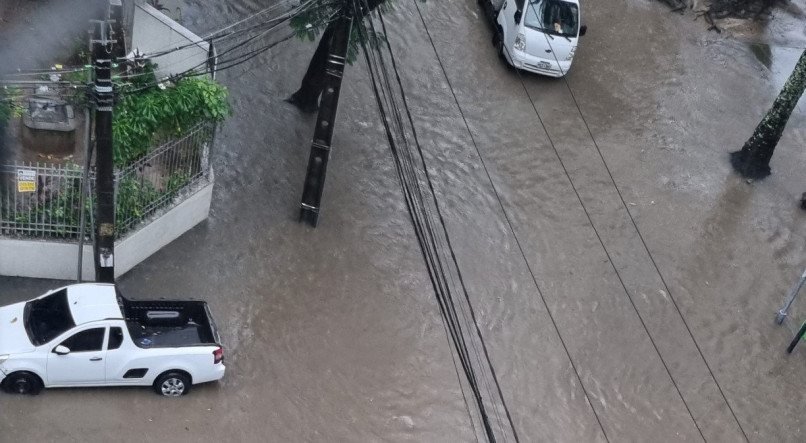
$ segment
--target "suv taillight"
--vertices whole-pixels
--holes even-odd
[[[222,363],[224,359],[224,351],[222,347],[219,347],[213,351],[214,360],[214,364]]]

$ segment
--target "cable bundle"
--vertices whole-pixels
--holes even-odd
[[[432,283],[449,340],[453,346],[452,351],[458,376],[460,367],[464,378],[460,377],[463,395],[477,441],[480,434],[489,441],[518,441],[518,437],[485,345],[445,224],[408,105],[391,47],[385,38],[388,62],[381,48],[381,39],[369,40],[369,35],[378,35],[371,13],[366,19],[370,32],[362,26],[358,26],[359,37],[371,79],[371,83],[380,115],[392,153],[409,213]],[[385,36],[386,28],[381,10],[376,10],[374,14],[378,19]],[[360,16],[359,4],[354,4],[355,16]],[[471,389],[471,399],[465,393],[465,385]]]

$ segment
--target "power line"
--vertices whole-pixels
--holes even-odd
[[[243,64],[252,59],[282,43],[294,38],[295,34],[293,32],[279,40],[268,44],[248,52],[223,61],[223,63],[230,63],[216,67],[216,72],[227,70]],[[196,70],[206,64],[208,59],[180,73],[171,76],[168,81],[176,82],[186,78],[207,75],[207,72],[197,72]],[[121,90],[121,94],[133,94],[154,88],[165,81],[156,80],[134,89]],[[228,52],[238,48],[231,48]]]
[[[277,22],[277,23],[260,33],[242,41],[238,42],[232,47],[217,55],[218,57],[238,49],[245,46],[249,43],[267,34],[278,27],[285,22],[307,11],[310,5],[314,4],[314,0],[309,0],[292,10],[282,15],[244,30],[244,32],[250,32],[255,29],[261,28],[272,23]],[[154,58],[178,51],[191,46],[195,46],[203,41],[198,41],[166,51],[153,53],[138,54],[139,57],[148,58]],[[191,54],[182,59],[160,67],[162,69],[186,62],[188,60],[196,57],[196,54]],[[118,78],[125,79],[129,79],[151,74],[148,72],[119,76]],[[210,62],[208,57],[204,61],[185,71],[186,72],[197,69]]]
[[[310,10],[310,6],[315,5],[315,0],[306,0],[305,2],[282,14],[267,21],[249,27],[245,29],[235,31],[219,36],[220,39],[228,38],[255,30],[277,21],[278,23],[262,33],[237,43],[219,56],[237,50],[252,41],[267,34],[271,30],[275,29],[288,20]],[[62,69],[45,69],[25,71],[20,71],[2,76],[32,76],[81,72],[86,71],[86,66],[82,67],[69,67]],[[270,11],[282,6],[283,1],[251,15],[230,25],[208,34],[205,38],[213,38],[227,30]],[[203,43],[204,38],[187,44],[174,47],[167,46],[162,50],[152,52],[144,54],[138,54],[138,56],[152,58],[164,55]],[[34,80],[30,81],[24,80],[0,80],[1,84],[23,84],[35,82],[48,85],[56,83],[43,80],[39,82]],[[127,74],[115,76],[115,80],[126,80],[152,74],[149,72],[133,74]],[[202,67],[208,63],[210,59],[208,59],[177,75],[177,78],[189,76],[190,71]],[[275,43],[244,55],[245,61],[254,57],[247,57],[256,53],[261,53],[277,45]],[[168,67],[185,62],[196,56],[192,54],[181,60],[175,61],[161,68]],[[159,82],[154,83],[137,90],[144,90],[156,86]],[[221,70],[236,66],[237,64],[230,66],[222,66]],[[239,60],[237,59],[225,60],[225,63]],[[131,93],[137,91],[133,90],[126,92]],[[291,37],[281,40],[287,41]],[[77,86],[86,86],[82,84]]]
[[[746,441],[749,439],[708,362],[670,289],[657,264],[617,184],[574,94],[547,35],[543,33],[547,43],[562,75],[561,76],[590,138],[593,143],[605,169],[634,228],[677,313],[724,401]],[[600,235],[597,230],[559,155],[558,149],[551,143],[557,157],[561,164],[593,229],[613,268],[629,300],[667,372],[702,438],[705,439],[702,431],[691,411],[656,344],[634,302]],[[536,113],[537,109],[519,72],[517,72],[522,84]],[[541,122],[549,140],[550,137],[541,118]],[[530,0],[528,6],[534,8]]]
[[[282,6],[289,1],[284,0],[254,13],[238,21],[216,30],[210,32],[197,40],[178,46],[166,45],[159,49],[148,53],[138,54],[143,57],[156,57],[164,55],[203,43],[211,39],[216,39],[220,40],[232,37],[264,26],[274,21],[281,20],[286,20],[290,16],[294,16],[311,5],[316,4],[321,7],[323,5],[315,0],[308,0],[277,17],[273,17],[268,20],[241,30],[226,32],[234,27],[261,16]],[[87,66],[66,66],[61,69],[46,68],[23,70],[18,70],[12,73],[4,74],[0,77],[13,76],[46,75],[55,73],[60,74],[76,72],[80,72],[86,70]],[[325,7],[332,3],[324,3]]]
[[[425,232],[431,239],[432,244],[430,247],[421,239],[421,247],[427,254],[432,262],[442,294],[438,299],[443,316],[453,332],[453,338],[456,349],[462,358],[464,370],[476,401],[487,436],[490,441],[495,441],[487,416],[482,398],[479,393],[477,378],[468,354],[467,345],[451,294],[450,286],[446,279],[446,273],[455,287],[452,274],[447,272],[439,257],[438,248],[436,241],[441,240],[431,221],[433,216],[424,204],[424,199],[417,175],[413,168],[415,161],[411,153],[405,133],[399,108],[395,102],[394,95],[391,91],[391,84],[379,47],[376,46],[376,50],[381,68],[376,67],[376,71],[381,71],[386,85],[390,90],[386,97],[389,101],[395,118],[395,122],[407,149],[403,151],[405,155],[404,176],[408,175],[409,181],[413,182],[419,200],[412,197],[409,198],[419,204],[419,211],[415,205],[415,216],[418,211],[424,222]],[[423,225],[421,219],[418,224]]]
[[[626,287],[599,233],[592,221],[592,219],[583,202],[580,195],[563,162],[550,134],[531,97],[519,71],[515,69],[532,107],[551,146],[584,212],[613,269],[627,296],[628,300],[636,313],[640,322],[663,366],[686,410],[701,437],[705,440],[703,433],[692,413],[676,382],[672,376],[669,368],[662,356],[656,344]],[[506,45],[501,45],[507,52],[511,60],[514,60]]]
[[[201,37],[198,41],[176,47],[171,45],[167,45],[150,53],[143,55],[154,57],[165,54],[188,47],[196,45],[205,41],[225,38],[241,33],[266,24],[268,22],[262,22],[258,25],[241,30],[228,33],[224,33],[232,28],[258,17],[280,7],[288,1],[284,0],[254,13],[242,19],[217,30],[212,31]],[[292,9],[299,8],[300,5]],[[306,1],[310,4],[310,0]]]
[[[439,64],[464,123],[492,189],[504,216],[506,222],[529,272],[539,296],[543,304],[555,330],[576,377],[582,389],[588,404],[592,405],[589,394],[581,377],[568,348],[545,298],[520,241],[516,233],[487,167],[483,157],[473,135],[446,70],[420,9],[415,0],[414,4],[425,29],[427,36],[437,58]],[[591,410],[606,440],[610,440],[595,409],[591,405]]]
[[[434,233],[439,231],[444,237],[456,273],[469,308],[477,336],[485,351],[486,361],[498,389],[502,404],[506,410],[506,402],[502,394],[484,343],[455,254],[452,247],[431,180],[419,142],[393,53],[387,41],[387,47],[403,104],[411,128],[411,132],[430,193],[441,229],[437,230],[431,225],[431,216],[425,206],[423,194],[412,166],[414,162],[410,147],[402,151],[398,149],[382,102],[388,99],[394,112],[394,121],[399,128],[404,146],[408,147],[406,134],[402,127],[402,119],[395,103],[394,92],[382,95],[376,83],[383,83],[380,79],[376,80],[376,71],[383,71],[387,89],[392,87],[383,63],[381,68],[374,67],[363,38],[360,42],[364,50],[381,116],[394,156],[410,215],[431,277],[443,317],[448,324],[452,339],[462,361],[462,365],[476,399],[488,439],[495,442],[495,436],[486,415],[484,403],[477,386],[477,378],[468,354],[467,346],[448,282],[445,275],[445,269],[439,254],[437,241],[441,238]],[[510,420],[510,426],[517,442],[517,432]],[[476,349],[476,356],[481,364],[480,355]],[[379,11],[379,18],[384,27],[382,15]],[[450,279],[453,280],[453,273],[449,273]],[[475,342],[470,342],[475,350]],[[488,386],[488,394],[492,396]],[[370,26],[375,26],[370,20]]]
[[[77,72],[86,72],[89,66],[69,66],[69,67],[58,69],[53,68],[49,69],[23,70],[16,70],[16,71],[0,75],[0,77],[17,77],[28,76],[47,75],[58,74],[58,75]]]
[[[470,301],[460,269],[443,220],[441,212],[437,204],[437,211],[440,222],[443,226],[443,230],[448,247],[452,260],[456,263],[457,273],[470,313],[471,318],[482,346],[483,352],[493,380],[496,387],[516,442],[518,441],[518,435],[504,397],[484,340],[477,322],[474,310]],[[409,110],[405,94],[392,50],[388,39],[385,39],[386,45],[389,52],[392,65],[401,93],[405,109],[412,128],[413,133],[416,141],[416,129],[414,126],[413,119]],[[387,32],[382,12],[379,8],[377,13],[385,36]],[[436,194],[431,183],[430,177],[428,177],[428,183],[436,200]],[[416,144],[422,158],[423,164],[426,164],[420,148],[418,140]],[[494,412],[498,415],[498,406],[496,401],[493,405]],[[474,342],[471,342],[479,360],[481,360]],[[489,389],[487,385],[488,395],[493,396]],[[500,427],[501,418],[498,417]],[[427,168],[425,168],[427,176],[428,175]],[[487,380],[483,379],[486,385]],[[506,439],[506,432],[503,434]]]
[[[241,24],[265,13],[274,9],[278,7],[283,2],[278,2],[277,4],[270,6],[248,16],[243,19],[229,25],[216,31],[214,31],[205,36],[204,39],[215,38],[215,34],[217,34],[225,31]]]
[[[412,180],[411,163],[403,161],[389,126],[389,121],[383,103],[389,97],[386,93],[382,95],[378,88],[379,78],[376,82],[377,66],[373,67],[377,62],[371,61],[370,56],[374,59],[374,54],[367,50],[364,38],[359,40],[366,58],[372,84],[378,106],[378,110],[387,135],[404,192],[404,198],[409,209],[409,213],[431,281],[435,291],[445,327],[449,331],[450,337],[456,351],[460,358],[461,364],[476,399],[476,403],[479,407],[482,420],[489,439],[494,439],[490,432],[490,427],[479,396],[470,364],[467,358],[466,348],[462,345],[464,340],[461,334],[461,326],[456,322],[455,312],[448,303],[443,269],[440,261],[425,238],[429,234],[433,240],[429,219],[423,215],[426,210],[422,200],[422,196],[417,179]],[[411,189],[412,185],[417,191],[416,195]],[[472,418],[471,414],[471,424],[475,430]],[[464,390],[460,381],[460,389]],[[419,194],[420,200],[415,199]]]

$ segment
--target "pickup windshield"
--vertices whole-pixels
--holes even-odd
[[[25,306],[24,311],[24,318],[25,328],[30,340],[34,345],[39,346],[46,343],[75,326],[69,307],[66,288],[45,297],[28,302]]]
[[[576,4],[561,0],[528,0],[524,21],[525,26],[548,34],[566,37],[577,37],[578,31],[578,8]]]

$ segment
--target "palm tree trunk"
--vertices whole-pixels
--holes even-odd
[[[770,175],[770,163],[775,148],[781,137],[792,112],[797,104],[806,87],[806,51],[804,51],[797,63],[792,73],[770,109],[756,128],[753,134],[744,145],[740,151],[732,152],[730,156],[731,163],[735,171],[746,178],[759,179]]]

